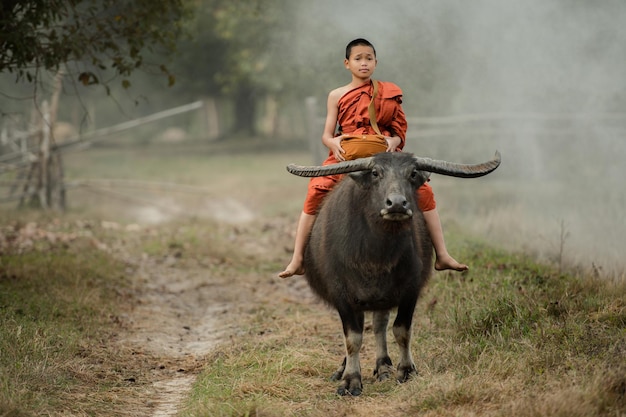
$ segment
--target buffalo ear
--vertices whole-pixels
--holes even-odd
[[[370,170],[366,170],[364,171],[358,171],[349,173],[348,176],[358,184],[363,187],[367,187],[370,183],[371,177],[371,172]]]

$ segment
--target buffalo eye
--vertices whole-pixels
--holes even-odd
[[[418,171],[417,169],[413,169],[411,173],[410,178],[414,180],[418,178]]]
[[[371,175],[375,178],[379,177],[379,173],[376,169],[372,169]]]

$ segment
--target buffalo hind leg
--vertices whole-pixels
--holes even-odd
[[[364,312],[354,312],[349,309],[343,310],[338,310],[342,321],[345,339],[346,355],[344,359],[344,363],[339,369],[344,368],[340,384],[336,392],[341,396],[348,395],[357,396],[361,394],[362,390],[362,386],[360,360],[359,355],[362,343],[363,336],[364,316]]]
[[[393,333],[399,348],[400,354],[400,358],[397,369],[396,378],[399,382],[404,382],[408,380],[411,375],[416,374],[416,369],[410,349],[411,335],[411,329],[414,310],[417,299],[406,301],[399,306],[397,314],[393,327]]]
[[[391,359],[388,354],[387,345],[387,329],[389,321],[390,311],[386,310],[387,311],[373,311],[373,327],[376,343],[376,367],[374,371],[374,375],[378,381],[383,381],[389,379],[393,374],[393,367]]]

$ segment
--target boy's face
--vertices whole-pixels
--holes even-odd
[[[369,78],[373,73],[377,63],[376,57],[372,47],[363,45],[357,45],[351,48],[349,59],[345,59],[344,62],[345,68],[349,70],[356,78]]]

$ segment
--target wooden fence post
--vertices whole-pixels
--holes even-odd
[[[206,130],[206,136],[209,141],[217,140],[220,136],[220,123],[219,114],[215,98],[211,97],[207,97],[203,99],[203,101],[205,126]]]
[[[44,101],[42,104],[42,114],[41,127],[39,139],[39,175],[37,187],[37,191],[41,208],[45,209],[49,208],[50,197],[51,197],[49,186],[50,175],[49,174],[50,148],[51,133],[50,114],[48,102]]]

